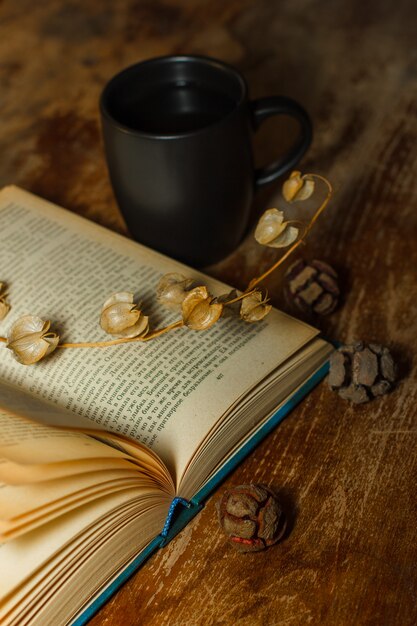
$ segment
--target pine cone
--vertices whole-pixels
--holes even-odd
[[[331,389],[338,391],[339,395],[343,398],[357,404],[366,402],[378,396],[386,394],[392,387],[396,379],[396,365],[387,347],[372,343],[366,346],[362,341],[357,343],[340,347],[330,358],[330,368],[328,383]]]
[[[276,543],[283,535],[286,525],[285,517],[281,507],[274,494],[267,486],[250,484],[237,486],[230,490],[225,492],[221,501],[217,504],[220,524],[227,536],[230,543],[241,552],[252,552],[262,550]]]
[[[334,311],[337,305],[340,292],[337,281],[338,276],[334,269],[323,261],[315,260],[307,262],[301,258],[289,267],[285,275],[287,297],[300,309],[305,312],[326,315]]]

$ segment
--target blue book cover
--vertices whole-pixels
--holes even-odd
[[[84,626],[89,620],[111,597],[143,564],[153,553],[167,544],[178,534],[203,507],[205,501],[221,483],[250,453],[293,409],[324,377],[328,371],[329,365],[327,361],[297,389],[250,437],[224,464],[218,471],[189,502],[179,498],[175,498],[171,505],[163,531],[125,567],[122,571],[72,622],[72,626]]]

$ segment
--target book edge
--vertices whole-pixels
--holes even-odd
[[[167,545],[191,520],[204,507],[204,502],[212,493],[227,477],[249,454],[310,392],[314,387],[318,385],[328,372],[329,364],[328,358],[290,398],[287,402],[271,415],[269,419],[233,456],[192,499],[189,507],[183,509],[176,518],[165,537],[158,535],[101,593],[71,624],[71,626],[84,626],[92,617],[141,566],[155,551]]]

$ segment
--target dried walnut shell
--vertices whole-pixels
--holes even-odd
[[[267,486],[250,484],[237,486],[223,494],[221,501],[217,504],[220,525],[228,537],[229,542],[237,549],[242,552],[253,552],[260,551],[276,543],[285,532],[286,524],[285,516],[275,495]]]
[[[342,346],[331,356],[328,383],[331,389],[337,391],[341,397],[356,404],[364,403],[374,398],[385,394],[390,391],[397,377],[396,367],[391,354],[387,347],[372,343],[366,346],[363,342],[357,342],[351,345]]]
[[[337,306],[340,293],[337,274],[333,268],[325,262],[319,260],[307,261],[300,259],[290,266],[285,275],[287,298],[292,301],[300,309],[305,312],[326,315],[334,311]]]

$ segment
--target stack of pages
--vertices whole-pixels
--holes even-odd
[[[0,349],[0,623],[12,626],[83,623],[149,554],[161,546],[198,511],[207,496],[224,477],[323,376],[332,346],[318,337],[318,330],[276,310],[258,324],[247,324],[236,318],[224,318],[204,333],[181,328],[148,342],[129,343],[105,348],[60,349],[32,367],[19,364],[3,342]],[[135,291],[154,328],[175,321],[175,314],[162,310],[154,295],[160,276],[177,271],[208,287],[215,296],[228,292],[230,287],[17,188],[9,187],[0,192],[0,279],[8,283],[11,310],[0,326],[3,338],[14,320],[28,312],[52,321],[53,327],[66,342],[107,340],[97,321],[103,304],[112,292]]]

